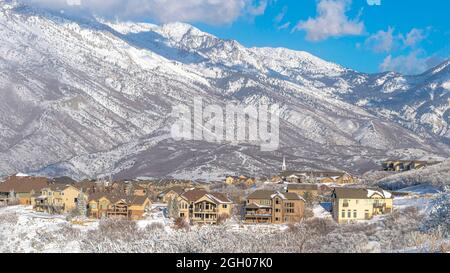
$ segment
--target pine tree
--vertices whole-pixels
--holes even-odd
[[[179,204],[177,199],[175,198],[170,198],[168,202],[168,214],[169,218],[178,218],[179,214]]]
[[[79,215],[84,216],[88,215],[87,214],[87,211],[86,196],[83,192],[84,191],[80,191],[79,196],[78,194],[77,204],[77,208]]]

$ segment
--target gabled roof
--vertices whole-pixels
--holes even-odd
[[[287,193],[276,192],[270,197],[275,198],[277,196],[284,200],[305,200],[297,194],[295,193],[291,193],[287,192]]]
[[[273,208],[270,206],[261,205],[254,203],[252,203],[248,205],[247,204],[246,208],[253,209],[267,208],[268,209]]]
[[[257,190],[248,195],[247,199],[272,199],[271,196],[273,193],[274,195],[274,191],[270,190]]]
[[[316,184],[288,184],[287,188],[289,193],[289,190],[318,190],[318,185]]]
[[[221,193],[216,192],[212,192],[205,195],[214,201],[219,204],[228,204],[233,202],[228,198],[228,197]]]
[[[52,184],[47,187],[43,188],[44,189],[49,189],[53,191],[63,191],[68,188],[71,187],[76,188],[74,189],[78,189],[72,185],[56,184]]]
[[[9,192],[13,191],[17,193],[28,193],[32,191],[39,191],[43,188],[48,186],[48,179],[43,177],[21,176],[9,176],[5,181],[0,183],[0,192]]]
[[[379,195],[383,198],[389,199],[393,197],[391,193],[381,189],[376,189],[354,188],[335,188],[333,191],[333,195],[335,195],[337,199],[338,198],[359,199],[370,199],[375,195]]]
[[[181,196],[186,199],[186,200],[190,202],[194,202],[198,200],[198,199],[202,197],[209,192],[205,191],[207,190],[201,189],[194,189],[192,190],[191,190],[184,192]]]
[[[106,198],[107,199],[112,203],[116,203],[122,201],[128,204],[129,205],[141,205],[145,203],[145,201],[149,198],[146,196],[141,196],[127,195],[119,193],[114,193],[100,192],[98,193],[90,194],[89,197],[89,202],[92,201],[96,201],[102,198]]]
[[[181,186],[175,186],[171,187],[163,191],[159,194],[161,196],[166,194],[170,192],[170,191],[174,191],[176,193],[180,195],[184,192],[186,188]]]
[[[73,186],[77,188],[77,189],[84,190],[92,189],[96,187],[97,186],[95,181],[84,180],[84,181],[79,182],[74,184]]]
[[[303,200],[299,195],[295,193],[291,193],[287,192],[288,193],[282,193],[278,191],[268,190],[257,190],[250,194],[247,198],[248,199],[272,199],[276,196],[278,196],[283,199],[286,200]]]
[[[58,177],[54,178],[50,181],[51,183],[60,184],[68,185],[69,184],[75,184],[76,182],[75,180],[70,177],[66,176],[62,176],[64,177]]]

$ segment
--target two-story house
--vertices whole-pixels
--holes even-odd
[[[244,219],[246,223],[272,223],[276,224],[298,222],[303,218],[305,202],[303,198],[296,193],[289,192],[283,193],[278,191],[262,190],[258,190],[247,196]]]
[[[39,177],[25,176],[27,175],[18,174],[9,177],[4,181],[0,183],[0,204],[4,203],[7,204],[16,199],[18,203],[22,205],[31,205],[31,201],[33,194],[40,193],[41,189],[48,186],[49,182],[47,178]]]
[[[75,187],[71,185],[54,184],[49,186],[42,189],[39,195],[33,196],[32,201],[33,208],[37,211],[60,214],[68,213],[77,209],[78,201],[80,194],[80,190]]]
[[[367,220],[372,219],[374,215],[386,214],[392,212],[393,208],[393,197],[391,193],[381,189],[348,188],[335,188],[332,193],[333,207],[332,211],[333,217],[338,223],[347,223],[358,220]]]
[[[173,217],[180,217],[192,223],[203,224],[217,224],[221,217],[226,218],[232,215],[233,202],[223,194],[215,192],[209,192],[203,189],[193,189],[185,192],[176,199],[175,203],[171,203],[172,206],[169,205],[169,214]]]
[[[87,213],[88,217],[97,219],[106,218],[119,218],[133,220],[139,220],[143,218],[145,213],[149,210],[151,203],[150,199],[144,195],[126,195],[120,192],[112,193],[103,193],[92,194],[89,196],[88,209]]]

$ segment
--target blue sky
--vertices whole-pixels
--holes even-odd
[[[57,9],[75,9],[94,13],[101,16],[124,20],[164,23],[178,21],[190,23],[205,31],[216,35],[221,38],[234,39],[248,47],[257,46],[284,47],[296,50],[304,50],[322,58],[362,72],[373,73],[385,71],[395,71],[407,74],[419,74],[450,57],[450,1],[445,0],[269,0],[102,0],[21,0],[34,4]]]
[[[328,1],[304,0],[277,0],[267,4],[264,14],[257,16],[243,16],[230,25],[214,26],[202,23],[196,25],[202,29],[223,38],[235,39],[246,46],[259,46],[282,47],[298,50],[304,50],[322,58],[362,72],[372,73],[390,70],[411,74],[421,73],[428,68],[450,57],[450,1],[444,0],[381,0],[380,5],[368,5],[367,0],[340,1],[338,0],[330,2],[341,2],[345,7],[345,17],[356,25],[361,24],[365,27],[360,31],[337,31],[332,35],[313,40],[307,37],[307,28],[295,29],[296,24],[307,21],[309,18],[318,19],[317,7],[319,3]],[[317,23],[314,27],[322,27]],[[310,31],[315,32],[312,27]]]

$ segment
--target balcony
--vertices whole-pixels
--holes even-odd
[[[217,213],[217,209],[216,208],[212,209],[211,209],[195,208],[193,212],[196,213]]]
[[[246,212],[245,217],[272,217],[272,215],[267,213],[247,213]]]

